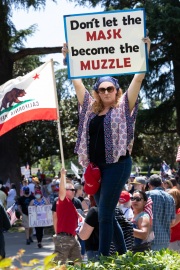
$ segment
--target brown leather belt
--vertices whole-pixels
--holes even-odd
[[[63,235],[68,236],[75,237],[75,236],[69,233],[63,232],[61,232],[56,235]]]

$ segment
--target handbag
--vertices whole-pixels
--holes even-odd
[[[101,181],[101,172],[99,168],[99,167],[92,163],[89,163],[89,164],[85,171],[84,176],[85,183],[84,188],[85,193],[87,193],[89,195],[93,195],[99,190]]]

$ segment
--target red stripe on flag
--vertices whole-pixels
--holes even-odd
[[[56,108],[42,108],[40,109],[36,109],[27,111],[13,117],[9,120],[0,125],[0,136],[4,134],[12,129],[17,126],[23,123],[35,120],[57,120],[57,112]]]

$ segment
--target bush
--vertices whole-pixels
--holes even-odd
[[[176,252],[167,249],[156,252],[152,251],[144,253],[139,253],[133,254],[130,251],[125,254],[121,256],[117,254],[113,256],[109,257],[105,257],[101,256],[98,262],[89,262],[85,264],[81,262],[81,265],[77,265],[73,266],[71,264],[63,265],[58,265],[53,262],[55,256],[54,254],[49,256],[44,259],[44,266],[37,266],[33,268],[32,266],[39,264],[36,259],[32,260],[27,264],[22,262],[20,258],[24,252],[23,250],[19,251],[17,255],[12,258],[8,258],[0,261],[0,269],[13,269],[13,264],[14,259],[19,260],[21,263],[22,269],[27,266],[31,266],[31,269],[38,270],[49,270],[47,269],[56,270],[56,269],[63,270],[107,270],[105,269],[113,270],[117,270],[121,269],[126,270],[180,270],[180,254]],[[14,268],[16,270],[19,268]]]

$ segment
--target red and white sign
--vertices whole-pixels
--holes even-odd
[[[145,18],[144,9],[134,9],[132,10],[120,10],[104,12],[69,15],[64,15],[65,34],[68,45],[69,52],[67,61],[68,63],[68,77],[72,79],[77,78],[90,77],[106,75],[119,75],[146,72],[147,70],[147,53],[146,46],[142,40],[145,35],[146,37]]]

